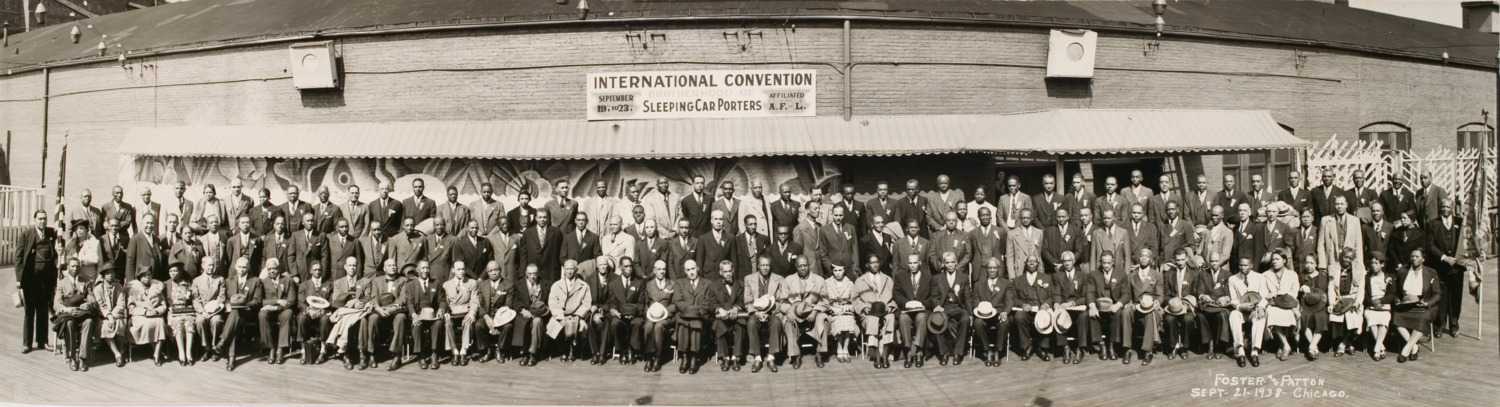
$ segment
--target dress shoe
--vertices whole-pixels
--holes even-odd
[[[737,372],[740,371],[742,363],[739,362],[741,361],[735,360],[731,360],[730,366],[732,370]]]
[[[78,371],[78,365],[76,360],[72,359],[68,359],[67,362],[68,366],[71,371]]]
[[[1237,366],[1242,368],[1246,366],[1246,357],[1242,355],[1236,355],[1234,358],[1236,362]]]
[[[760,360],[757,360],[752,363],[751,370],[752,373],[757,373],[761,371],[763,367],[764,362]]]
[[[1149,366],[1153,360],[1154,354],[1155,353],[1149,352],[1144,355],[1141,365],[1142,366]]]
[[[1397,362],[1400,363],[1405,363],[1407,360],[1407,356],[1405,355],[1398,355]]]
[[[926,358],[925,355],[921,355],[920,352],[916,360],[916,367],[920,368],[924,367]]]
[[[964,358],[961,354],[955,358],[954,364],[955,366],[962,365]]]
[[[1252,355],[1250,356],[1249,357],[1249,361],[1252,367],[1259,367],[1260,365],[1259,355]]]
[[[1126,364],[1127,365],[1131,363],[1133,358],[1133,354],[1134,353],[1129,350],[1124,351],[1124,356],[1122,359],[1122,364]]]
[[[905,359],[904,368],[911,368],[914,364],[914,357],[909,356]]]
[[[347,370],[351,370],[351,372],[354,368],[354,364],[351,360],[347,358],[342,361],[343,367]]]
[[[234,366],[234,359],[230,358],[226,360],[225,367],[226,371],[232,371]]]
[[[20,351],[22,354],[26,354],[30,353],[33,349],[30,345],[22,345]]]
[[[79,364],[79,370],[82,372],[87,372],[89,368],[88,364],[86,361],[80,360],[78,364]]]
[[[1420,355],[1420,351],[1418,350],[1416,351],[1415,351],[1410,355],[1409,360],[1414,361],[1420,360],[1419,359]]]
[[[401,361],[399,357],[392,360],[387,367],[387,371],[394,371],[398,369],[401,365]]]
[[[946,366],[948,365],[951,358],[951,356],[939,356],[938,358],[940,367],[941,366]]]
[[[681,358],[679,365],[679,369],[678,370],[679,374],[686,374],[688,370],[688,362],[687,358]]]
[[[801,366],[802,356],[797,356],[792,358],[791,363],[791,364],[794,369],[800,369]]]
[[[767,362],[767,368],[770,372],[775,373],[779,371],[779,369],[774,360],[771,360]]]
[[[1049,352],[1048,352],[1043,351],[1039,356],[1040,360],[1045,362],[1050,361],[1050,356]]]
[[[701,363],[694,363],[691,359],[693,358],[690,358],[689,365],[689,374],[697,374],[701,365]]]
[[[651,372],[652,370],[652,366],[654,363],[654,361],[648,360],[643,369],[644,372]]]
[[[821,355],[814,355],[813,358],[815,362],[815,366],[820,369],[824,367],[825,365],[824,357]]]

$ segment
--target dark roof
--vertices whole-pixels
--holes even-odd
[[[20,70],[52,65],[115,58],[123,51],[136,55],[226,46],[298,37],[366,34],[405,29],[473,28],[513,25],[561,24],[606,24],[658,19],[720,20],[725,19],[805,20],[812,19],[875,19],[952,24],[985,24],[1089,28],[1099,30],[1154,32],[1150,1],[1050,1],[1028,2],[985,0],[798,0],[739,1],[725,0],[592,0],[588,19],[580,21],[576,0],[560,5],[548,0],[196,0],[98,17],[77,22],[84,38],[74,45],[68,34],[74,23],[58,24],[13,36],[0,56],[0,68]],[[1307,1],[1265,0],[1171,0],[1165,17],[1167,36],[1201,36],[1319,46],[1432,60],[1447,52],[1452,63],[1495,67],[1496,36],[1428,22],[1343,6]],[[108,55],[102,58],[96,53],[101,34],[107,35]]]

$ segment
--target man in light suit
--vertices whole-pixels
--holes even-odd
[[[165,214],[176,215],[179,220],[182,224],[191,224],[193,217],[194,203],[185,197],[187,186],[184,181],[178,180],[174,186],[174,198],[170,205],[165,208],[166,210]],[[175,232],[178,230],[164,230],[164,232]],[[198,265],[194,264],[192,268],[196,269]]]
[[[364,236],[370,224],[369,211],[370,206],[360,200],[360,188],[356,185],[351,185],[348,189],[348,201],[344,204],[340,206],[340,210],[342,218],[347,221],[350,229],[349,235],[356,237]]]
[[[1225,222],[1224,207],[1214,206],[1211,210],[1211,218],[1212,226],[1206,239],[1202,241],[1203,248],[1199,251],[1208,259],[1217,259],[1216,263],[1208,265],[1214,269],[1228,269],[1231,265],[1234,244],[1236,240],[1234,232],[1230,225]]]
[[[412,180],[411,186],[412,190],[412,196],[402,200],[401,205],[403,209],[403,217],[408,218],[412,218],[417,224],[436,216],[436,202],[425,196],[425,182],[420,177]]]
[[[741,201],[734,196],[734,185],[732,181],[725,181],[720,184],[721,194],[719,198],[714,200],[711,206],[711,211],[722,211],[724,218],[724,225],[723,229],[731,235],[739,234],[740,226],[740,211]],[[717,262],[712,263],[701,263],[704,264],[717,264]]]
[[[654,215],[653,219],[660,230],[661,238],[666,239],[674,237],[675,232],[671,230],[676,221],[681,215],[678,199],[673,196],[670,189],[670,181],[664,177],[657,180],[655,188],[642,199],[649,208],[647,212]],[[639,263],[643,265],[642,269],[649,269],[649,263]]]
[[[752,216],[763,222],[757,222],[755,233],[764,236],[768,236],[770,231],[769,227],[771,210],[770,201],[764,193],[764,187],[760,180],[751,180],[750,185],[751,195],[741,198],[744,210],[740,215],[740,223],[748,228],[746,221]],[[748,269],[741,268],[736,264],[737,273],[748,273]],[[846,198],[853,199],[852,191]]]
[[[105,227],[105,219],[103,211],[96,207],[91,206],[92,198],[91,190],[85,189],[80,194],[80,201],[77,207],[67,209],[67,224],[71,225],[75,222],[82,222],[86,224],[90,233],[96,237],[102,236],[106,232]]]
[[[1348,213],[1348,196],[1339,196],[1334,198],[1334,215],[1325,216],[1321,221],[1319,243],[1317,252],[1318,268],[1329,275],[1329,286],[1338,287],[1343,271],[1339,259],[1345,249],[1353,249],[1355,260],[1351,265],[1353,269],[1350,274],[1354,279],[1355,284],[1362,285],[1365,280],[1364,260],[1366,252],[1363,243],[1363,225],[1356,216]],[[1304,259],[1294,259],[1299,263]]]
[[[610,214],[614,213],[619,203],[618,199],[608,195],[608,184],[602,180],[596,180],[593,184],[595,195],[581,200],[579,206],[579,212],[587,214],[590,222],[586,226],[588,231],[598,234],[604,232],[604,224]]]
[[[358,244],[361,255],[361,276],[378,276],[382,271],[382,265],[390,256],[389,238],[377,227],[370,227],[365,237],[358,238]]]
[[[424,259],[427,250],[426,242],[420,232],[415,230],[415,219],[407,216],[402,223],[402,232],[387,239],[390,248],[388,260],[395,260],[397,269],[403,268],[409,265],[414,266],[420,261]]]
[[[928,253],[928,262],[929,270],[942,270],[943,265],[942,252],[953,252],[957,257],[958,271],[967,271],[973,258],[971,244],[967,234],[958,228],[958,220],[955,212],[950,212],[944,215],[945,221],[942,229],[937,231],[932,234],[931,244],[932,248]]]
[[[447,201],[437,207],[437,217],[445,219],[444,223],[447,229],[446,233],[452,236],[456,236],[461,233],[472,217],[471,209],[458,202],[458,191],[456,187],[452,186],[447,186],[446,191]]]
[[[141,203],[135,206],[135,225],[141,225],[144,218],[148,215],[159,222],[153,223],[158,227],[162,226],[161,218],[161,205],[152,200],[152,191],[144,187],[141,191]],[[149,231],[152,233],[159,236],[163,230],[158,229]]]
[[[1094,230],[1091,237],[1092,245],[1089,263],[1099,265],[1102,254],[1106,252],[1113,253],[1116,259],[1113,263],[1116,272],[1124,273],[1133,263],[1126,260],[1134,250],[1129,237],[1129,232],[1117,224],[1115,219],[1116,215],[1112,209],[1104,209],[1104,213],[1101,218],[1103,222],[1099,229]]]
[[[951,178],[945,174],[939,174],[936,179],[937,190],[929,193],[926,200],[928,205],[926,211],[929,230],[940,230],[944,228],[946,214],[954,210],[958,203],[964,201],[964,192],[960,189],[950,189]],[[847,264],[855,264],[855,262],[848,262]]]
[[[1041,249],[1044,232],[1033,224],[1033,210],[1022,210],[1019,221],[1014,228],[1009,231],[1006,239],[1007,243],[1007,256],[1010,260],[1007,264],[1008,278],[1014,279],[1020,277],[1024,270],[1026,258],[1036,258],[1039,262],[1042,258]]]
[[[467,206],[472,212],[472,218],[478,222],[479,236],[485,236],[493,232],[502,222],[507,213],[502,203],[495,198],[493,186],[490,182],[483,182],[480,187],[480,198]],[[477,270],[482,268],[477,265],[469,267]]]
[[[550,317],[548,325],[558,324],[562,327],[553,338],[565,345],[564,362],[572,362],[578,347],[587,346],[586,336],[578,334],[585,329],[590,314],[593,310],[592,295],[588,284],[579,277],[577,271],[578,262],[570,259],[562,262],[561,279],[552,284],[547,297],[547,305]],[[574,225],[587,232],[587,223]]]
[[[998,207],[999,211],[997,223],[1007,229],[1016,227],[1020,217],[1021,212],[1027,210],[1032,210],[1033,203],[1031,197],[1021,191],[1019,178],[1013,176],[1009,176],[1006,181],[1007,193],[998,199]]]
[[[782,276],[771,273],[771,259],[764,255],[755,257],[756,272],[745,277],[743,288],[743,306],[752,313],[747,317],[747,334],[749,342],[749,360],[752,365],[752,373],[757,373],[767,364],[772,372],[777,372],[776,354],[780,353],[783,343],[781,330],[783,325],[778,307],[773,305],[765,310],[756,310],[753,305],[757,299],[766,296],[770,296],[774,305],[775,293],[780,292],[783,281]],[[769,352],[762,355],[762,344],[769,344]]]
[[[506,282],[514,282],[519,277],[516,273],[519,268],[517,259],[518,255],[519,234],[513,234],[509,232],[508,217],[502,217],[497,225],[487,234],[482,237],[490,247],[488,256],[500,269],[501,275]]]

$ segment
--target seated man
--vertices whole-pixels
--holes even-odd
[[[797,257],[795,261],[797,272],[784,278],[783,283],[777,297],[781,305],[781,312],[787,346],[786,351],[794,369],[800,369],[802,357],[799,342],[804,332],[818,343],[817,353],[827,352],[826,328],[826,322],[819,321],[827,318],[827,313],[818,311],[818,306],[822,304],[823,278],[811,272],[811,264],[807,257]],[[816,355],[815,364],[819,367],[825,365],[820,355]]]
[[[513,281],[503,280],[501,267],[497,261],[489,261],[484,267],[483,279],[476,281],[477,304],[473,305],[482,319],[482,325],[473,329],[476,344],[484,360],[493,360],[502,364],[506,361],[510,339],[515,331],[515,309],[511,308]]]
[[[278,258],[268,258],[264,264],[261,279],[265,292],[265,299],[258,313],[261,345],[269,348],[267,364],[284,364],[286,348],[290,346],[289,342],[294,305],[300,301],[297,296],[298,290],[289,273],[284,272]]]
[[[668,271],[667,263],[663,260],[657,260],[653,265],[652,279],[643,282],[645,294],[641,305],[646,309],[646,320],[641,330],[646,341],[647,363],[643,371],[650,372],[658,371],[661,364],[667,356],[668,338],[666,334],[669,325],[673,322],[671,318],[676,312],[676,306],[673,302],[675,284],[667,279]]]
[[[366,368],[368,361],[359,360],[362,341],[356,342],[349,339],[360,331],[356,327],[362,327],[362,322],[368,309],[366,304],[359,300],[359,291],[367,284],[369,279],[364,277],[362,265],[357,255],[349,255],[339,262],[344,268],[346,274],[333,282],[329,296],[330,310],[328,318],[332,326],[325,341],[336,348],[346,370],[351,370],[357,365],[361,368]],[[352,345],[354,351],[349,351]]]
[[[468,264],[460,260],[452,263],[451,272],[452,277],[441,286],[446,303],[447,318],[444,322],[445,346],[452,354],[451,363],[457,366],[466,365],[473,335],[474,325],[478,318],[479,308],[476,303],[477,282],[469,278]]]
[[[1059,255],[1059,262],[1053,276],[1053,313],[1068,313],[1066,321],[1074,321],[1070,329],[1066,329],[1060,323],[1056,328],[1056,345],[1065,349],[1065,364],[1077,364],[1081,362],[1084,349],[1088,348],[1093,341],[1087,316],[1087,305],[1090,301],[1086,292],[1088,276],[1076,266],[1076,254],[1068,249]],[[1064,317],[1058,315],[1059,321]]]
[[[726,258],[718,264],[720,280],[713,284],[711,306],[713,310],[713,335],[716,346],[721,371],[740,370],[740,362],[746,353],[745,344],[745,327],[747,318],[742,306],[743,296],[743,286],[741,280],[735,278],[734,263]]]
[[[606,333],[613,338],[608,340],[614,344],[614,357],[622,364],[634,362],[642,352],[641,330],[645,321],[642,315],[642,303],[645,293],[641,282],[634,279],[634,259],[627,256],[619,259],[614,275],[608,277],[608,282],[605,286],[607,291],[604,308]]]
[[[87,370],[88,340],[95,311],[92,304],[88,300],[89,295],[88,284],[79,277],[80,261],[76,256],[69,256],[63,277],[58,280],[54,293],[53,320],[58,340],[62,345],[62,351],[71,371]]]
[[[1163,268],[1163,288],[1166,301],[1158,305],[1162,310],[1167,338],[1172,344],[1172,348],[1165,352],[1169,360],[1175,357],[1186,358],[1189,347],[1187,344],[1190,333],[1197,330],[1196,324],[1198,320],[1194,304],[1198,303],[1198,274],[1204,265],[1201,257],[1190,258],[1186,249],[1178,249],[1171,264]]]
[[[610,313],[606,311],[608,308],[609,282],[615,275],[614,271],[615,267],[613,258],[609,256],[600,256],[595,259],[595,271],[580,276],[588,285],[590,297],[588,302],[593,309],[587,320],[587,339],[591,352],[590,365],[604,365],[611,357],[610,347],[613,343],[614,335],[611,324]],[[618,219],[611,217],[611,222],[618,223]]]
[[[896,304],[893,299],[894,281],[884,273],[884,267],[880,255],[872,254],[867,257],[865,272],[855,282],[853,287],[855,312],[859,319],[864,338],[867,353],[877,369],[889,368],[888,345],[895,343],[895,314]]]
[[[587,345],[585,339],[579,335],[587,326],[586,322],[593,308],[588,284],[578,277],[576,260],[568,259],[562,265],[560,280],[551,286],[547,302],[551,318],[547,322],[547,337],[561,341],[567,346],[563,360],[570,363],[574,358],[577,348]]]
[[[1230,341],[1227,319],[1234,306],[1228,303],[1230,296],[1228,281],[1231,273],[1227,264],[1221,267],[1215,265],[1219,264],[1218,253],[1209,253],[1208,261],[1201,267],[1195,287],[1198,300],[1195,314],[1197,318],[1196,324],[1199,329],[1199,339],[1206,348],[1207,359],[1220,359],[1223,353],[1220,344]]]
[[[1247,361],[1253,366],[1259,367],[1259,356],[1266,332],[1268,295],[1272,289],[1262,273],[1255,271],[1251,257],[1243,257],[1238,260],[1240,270],[1229,278],[1230,301],[1236,308],[1229,312],[1228,323],[1233,340],[1236,362],[1239,367],[1244,367]]]
[[[932,275],[924,275],[922,268],[922,255],[912,253],[905,260],[905,270],[896,274],[893,298],[900,312],[898,319],[901,339],[908,347],[904,368],[921,367],[925,358],[923,348],[927,332],[926,326],[929,318],[928,310],[933,307],[932,291],[933,279]],[[908,228],[914,230],[914,225]]]
[[[235,359],[235,343],[238,338],[240,326],[243,320],[254,318],[265,294],[264,289],[259,279],[250,272],[250,258],[242,256],[235,260],[235,275],[225,282],[225,293],[229,300],[227,304],[229,311],[222,334],[215,346],[218,353],[223,354],[227,351],[226,370],[233,370]]]
[[[1014,293],[1011,309],[1014,313],[1013,320],[1020,337],[1022,352],[1022,360],[1029,360],[1034,354],[1044,361],[1049,361],[1051,354],[1049,333],[1038,330],[1036,319],[1041,318],[1051,318],[1053,303],[1051,283],[1041,273],[1041,262],[1037,257],[1032,256],[1024,258],[1023,271],[1012,282]],[[1044,325],[1051,321],[1043,320]]]
[[[781,338],[783,325],[775,294],[780,290],[784,282],[782,277],[772,273],[772,261],[768,256],[760,255],[755,258],[756,270],[744,278],[742,305],[749,314],[746,319],[746,330],[748,335],[750,360],[752,364],[751,371],[756,374],[767,364],[772,372],[776,372],[775,355],[780,352],[783,342]],[[767,345],[768,351],[763,352],[763,345]]]
[[[712,312],[712,304],[711,283],[704,279],[699,279],[699,268],[695,260],[686,260],[683,267],[685,278],[676,281],[672,302],[676,307],[676,339],[680,358],[679,373],[685,374],[690,372],[696,374],[700,364],[698,358],[705,348],[703,344],[706,332],[705,325]]]
[[[937,284],[933,288],[933,303],[937,305],[932,312],[945,314],[947,329],[937,339],[941,365],[961,365],[967,350],[968,336],[970,333],[971,317],[967,299],[970,291],[970,276],[960,269],[957,253],[945,252],[941,255],[943,273],[936,277]]]
[[[417,263],[417,276],[406,283],[404,299],[406,313],[411,322],[411,337],[416,359],[420,360],[420,369],[437,369],[438,365],[434,359],[434,349],[445,331],[443,323],[446,319],[447,305],[444,291],[432,276],[430,263],[424,259]],[[398,358],[391,363],[389,369],[394,370],[405,361]],[[392,352],[399,352],[399,348],[393,348]]]
[[[1101,339],[1098,354],[1100,360],[1116,360],[1116,348],[1121,342],[1121,312],[1130,297],[1128,280],[1123,272],[1116,271],[1116,261],[1113,251],[1105,250],[1098,255],[1098,264],[1095,271],[1091,273],[1091,281],[1087,290],[1090,301],[1089,307],[1090,331]]]
[[[1146,247],[1137,251],[1136,267],[1129,274],[1130,302],[1124,309],[1121,326],[1123,345],[1127,352],[1121,363],[1128,364],[1132,361],[1132,348],[1142,354],[1142,366],[1149,366],[1153,358],[1155,345],[1159,338],[1159,328],[1162,312],[1158,302],[1164,292],[1162,288],[1163,280],[1161,274],[1155,266],[1153,252]],[[1133,346],[1134,342],[1133,333],[1139,325],[1142,338],[1139,346]]]
[[[514,322],[512,345],[517,348],[523,348],[521,366],[533,366],[542,358],[540,353],[543,339],[543,329],[550,318],[550,310],[548,306],[548,291],[543,291],[545,286],[540,279],[537,264],[528,264],[524,272],[524,280],[512,295],[512,308],[519,310],[519,315]]]
[[[299,284],[299,291],[294,300],[294,307],[298,309],[296,324],[302,344],[302,355],[300,364],[321,364],[327,360],[327,353],[323,341],[328,338],[331,327],[327,308],[314,308],[306,300],[311,297],[315,297],[327,300],[332,297],[333,285],[325,280],[321,262],[311,262],[308,266],[308,279]]]
[[[215,340],[220,337],[225,320],[226,314],[225,305],[227,301],[223,272],[218,266],[219,262],[216,256],[204,256],[201,261],[201,274],[194,278],[192,285],[192,295],[197,315],[195,319],[202,345],[205,350],[200,360],[208,360],[211,356],[214,361],[222,357],[213,350]]]
[[[969,297],[977,319],[973,327],[974,335],[980,356],[987,366],[993,367],[1000,366],[1008,350],[1008,340],[1010,329],[1010,311],[1014,291],[1010,281],[1004,277],[1006,271],[996,257],[990,257],[984,261],[983,269],[987,277],[974,288],[974,295]]]
[[[393,258],[385,260],[382,264],[383,275],[369,278],[360,290],[359,299],[373,309],[361,324],[359,337],[363,354],[364,367],[379,367],[376,345],[381,337],[389,338],[390,343],[388,349],[397,358],[392,363],[388,370],[396,369],[400,362],[400,353],[404,348],[409,316],[406,309],[405,288],[407,281],[402,275],[408,272],[415,274],[416,265],[406,265],[404,272],[398,271],[396,260]]]

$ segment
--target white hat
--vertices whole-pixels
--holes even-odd
[[[920,301],[916,300],[911,300],[904,304],[904,309],[909,312],[924,311],[925,307]]]
[[[670,315],[666,307],[660,303],[654,301],[648,308],[646,314],[647,320],[651,322],[661,322],[667,319]]]
[[[305,300],[310,308],[315,309],[327,309],[330,305],[329,301],[319,296],[307,296]]]
[[[503,306],[497,309],[492,319],[491,328],[498,328],[510,323],[516,318],[517,312],[507,306]]]
[[[993,318],[998,314],[990,301],[982,301],[976,305],[973,311],[973,315],[977,318],[982,319],[988,319]]]
[[[1054,323],[1055,318],[1049,309],[1039,309],[1033,317],[1033,322],[1036,329],[1040,334],[1049,334],[1053,333]]]

